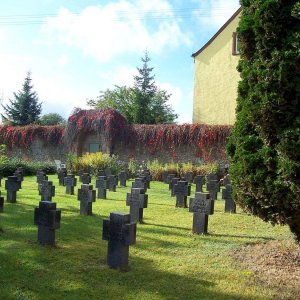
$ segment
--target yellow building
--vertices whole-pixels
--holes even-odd
[[[237,91],[238,82],[240,77],[236,68],[238,63],[239,57],[238,45],[236,35],[236,30],[241,12],[241,7],[234,14],[219,30],[203,47],[192,55],[195,63],[194,91],[193,108],[193,123],[198,123],[218,125],[232,125],[235,121],[235,114]]]

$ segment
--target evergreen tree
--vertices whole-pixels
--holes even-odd
[[[243,10],[238,29],[241,51],[241,59],[238,67],[241,77],[238,89],[237,110],[237,119],[227,147],[228,153],[232,160],[230,171],[234,187],[235,200],[246,210],[273,224],[287,224],[300,243],[300,106],[300,67],[299,63],[300,57],[299,51],[300,47],[300,6],[298,0],[241,0]]]
[[[38,97],[31,84],[31,74],[32,73],[28,72],[23,85],[22,89],[16,93],[14,93],[14,99],[10,99],[10,104],[6,105],[2,105],[6,115],[2,115],[2,120],[11,122],[14,125],[21,126],[36,123],[39,119],[42,110],[41,105],[42,105],[39,101]]]
[[[152,68],[148,66],[150,59],[146,50],[145,57],[142,58],[143,65],[142,68],[137,68],[139,75],[135,76],[134,77],[135,100],[134,103],[134,122],[138,124],[141,123],[147,124],[152,123],[150,111],[150,105],[157,90],[155,83],[154,76],[151,76]]]
[[[117,86],[112,90],[107,89],[107,90],[101,93],[97,100],[88,100],[87,104],[92,107],[97,108],[102,108],[109,107],[117,110],[124,115],[129,123],[144,124],[173,123],[178,116],[174,112],[170,105],[166,104],[171,96],[164,90],[159,89],[155,84],[154,75],[150,75],[154,68],[148,66],[150,59],[147,52],[145,52],[145,57],[142,58],[143,65],[142,68],[137,68],[140,75],[134,76],[134,86],[130,87],[122,86],[124,87]]]

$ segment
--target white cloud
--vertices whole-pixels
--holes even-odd
[[[188,35],[182,31],[179,25],[179,21],[173,16],[172,9],[168,1],[160,0],[147,1],[145,0],[133,2],[125,0],[121,0],[105,5],[91,6],[87,7],[78,14],[75,14],[65,8],[61,8],[57,17],[48,18],[44,29],[48,34],[48,42],[56,42],[71,47],[75,47],[82,50],[85,55],[92,56],[103,62],[108,62],[120,53],[140,53],[147,48],[153,53],[157,53],[184,45],[190,45],[191,41]]]

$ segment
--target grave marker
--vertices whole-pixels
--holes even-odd
[[[180,178],[173,177],[175,178],[172,178],[170,183],[169,184],[169,188],[171,191],[171,197],[174,197],[175,196],[174,192],[174,188],[175,184],[177,184],[179,180],[180,182]]]
[[[126,204],[128,206],[130,206],[130,210],[131,222],[137,223],[139,220],[139,223],[143,223],[143,208],[147,208],[148,202],[148,196],[143,189],[139,188],[131,188],[131,193],[127,193]]]
[[[187,181],[190,185],[193,181],[194,176],[193,172],[187,172],[184,174],[184,178],[186,182]]]
[[[208,193],[196,192],[195,194],[195,198],[190,198],[190,200],[189,211],[193,213],[193,221],[192,232],[195,233],[207,234],[208,224],[208,216],[209,214],[210,216],[212,207],[211,208],[212,201],[210,198],[210,194]]]
[[[115,175],[110,175],[108,176],[107,177],[107,187],[109,191],[111,191],[116,192],[117,180],[117,176]]]
[[[228,174],[224,176],[222,182],[224,186],[229,185],[227,184],[231,184],[230,175]]]
[[[136,188],[143,189],[146,194],[147,190],[147,184],[146,177],[139,177],[134,179],[136,180],[133,182],[132,183],[132,188]]]
[[[167,178],[169,174],[167,171],[163,171],[162,174],[162,180],[164,183],[168,183],[167,180]]]
[[[191,191],[191,185],[186,181],[178,181],[174,186],[174,194],[176,197],[176,207],[182,207],[186,208],[187,206],[187,196],[189,196]]]
[[[146,181],[147,187],[148,188],[150,189],[150,183],[152,179],[151,172],[150,174],[150,170],[146,169],[142,172],[142,177],[141,175],[142,179],[144,176]]]
[[[105,176],[98,176],[96,179],[96,188],[98,188],[98,193],[97,198],[100,199],[106,199],[107,182],[107,177]]]
[[[0,174],[0,188],[2,186],[2,182],[1,182],[3,178],[2,174],[1,176]]]
[[[36,175],[37,178],[36,181],[39,185],[40,184],[44,181],[46,181],[44,180],[48,181],[48,176],[45,175],[47,174],[43,171],[38,171]]]
[[[4,210],[4,197],[1,196],[1,191],[0,194],[0,212],[1,214]]]
[[[209,174],[207,174],[206,178],[207,176],[207,182],[214,180],[218,180],[216,181],[220,180],[218,179],[218,175],[213,173]]]
[[[170,185],[170,184],[172,180],[172,178],[175,178],[175,174],[168,174],[167,177],[167,182],[165,182],[169,184],[169,190],[171,190]]]
[[[39,186],[39,195],[41,195],[41,201],[46,201],[51,202],[53,197],[55,196],[55,186],[54,186],[52,181],[48,181],[44,180]]]
[[[232,197],[232,185],[228,184],[227,184],[222,192],[222,199],[226,200],[225,201],[225,212],[237,213],[236,212],[236,205]]]
[[[55,230],[60,228],[61,213],[61,209],[56,209],[56,203],[47,201],[41,201],[38,208],[37,206],[34,211],[34,224],[38,226],[38,240],[40,244],[44,245],[48,245],[55,246]]]
[[[112,175],[112,171],[110,167],[107,167],[107,169],[106,167],[104,171],[106,176],[108,176]]]
[[[78,199],[80,202],[80,214],[83,215],[92,215],[92,202],[95,202],[96,198],[96,191],[94,190],[92,185],[84,184],[82,184],[80,189],[78,189]]]
[[[206,190],[211,194],[211,199],[213,200],[217,200],[217,195],[220,190],[220,186],[219,181],[215,180],[210,180],[212,181],[207,182],[206,186]]]
[[[126,269],[128,266],[129,249],[129,245],[135,244],[136,240],[136,223],[130,222],[130,214],[121,213],[117,212],[112,212],[109,219],[103,220],[103,229],[102,240],[108,240],[108,247],[107,262],[110,268],[115,268]]]
[[[67,175],[67,170],[66,168],[63,168],[59,169],[58,173],[59,185],[62,186],[64,185],[64,179]]]
[[[16,202],[16,197],[17,193],[16,193],[20,188],[20,182],[19,182],[17,177],[15,176],[8,176],[6,181],[5,179],[5,188],[7,191],[7,202],[14,203]]]
[[[203,175],[197,175],[196,177],[195,175],[194,182],[196,185],[196,192],[202,192],[203,190],[203,186],[205,183],[205,176]]]
[[[18,169],[13,173],[14,174],[12,175],[17,177],[17,181],[19,182],[19,187],[21,190],[22,186],[22,182],[24,179],[22,169],[20,169],[22,170]]]
[[[66,186],[66,194],[74,195],[74,188],[77,184],[77,179],[74,174],[71,174],[67,175],[64,179],[64,186]]]
[[[90,184],[91,182],[91,177],[89,173],[83,173],[80,178],[80,180],[82,183],[83,184]]]
[[[119,174],[120,186],[125,187],[126,187],[127,173],[125,170],[121,171]]]

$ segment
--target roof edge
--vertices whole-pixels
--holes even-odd
[[[196,52],[191,55],[191,57],[195,57],[194,58],[210,45],[218,36],[228,25],[242,10],[242,7],[240,7],[227,21],[216,33],[217,34],[213,35],[211,39],[201,48]]]

